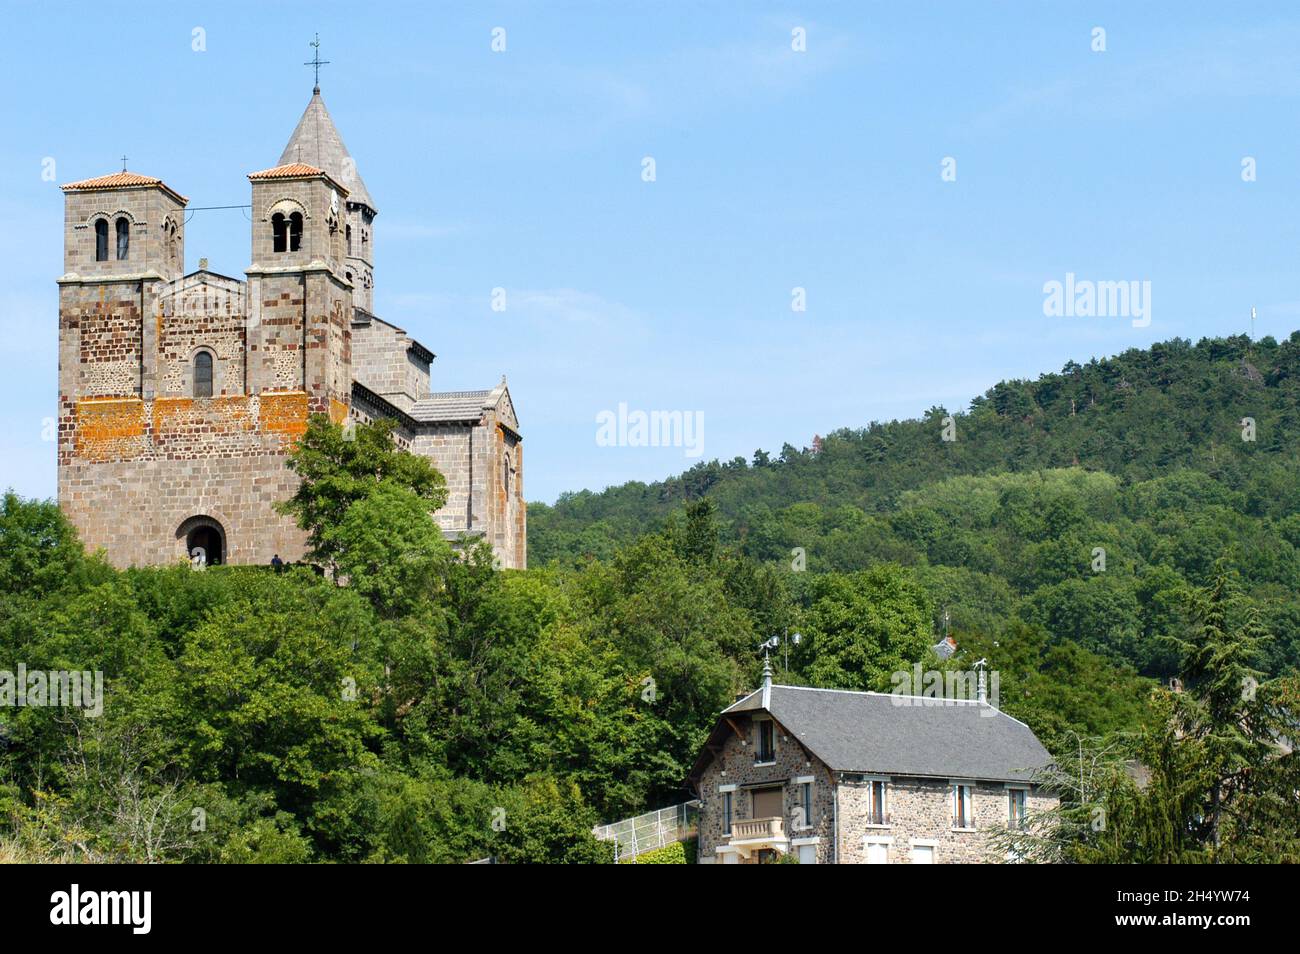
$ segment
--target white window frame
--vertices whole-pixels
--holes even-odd
[[[798,808],[804,809],[803,825],[794,830],[807,830],[815,827],[812,816],[815,810],[814,805],[815,792],[813,787],[815,780],[815,776],[800,776],[791,780],[797,786]],[[807,786],[807,803],[805,806],[804,795],[804,786]]]
[[[938,863],[938,848],[939,844],[938,840],[932,839],[910,839],[910,847],[914,849],[918,847],[929,848],[931,852],[931,863]],[[915,863],[910,855],[908,860]]]
[[[882,783],[883,800],[884,804],[881,807],[882,824],[876,824],[868,820],[867,827],[874,829],[888,829],[892,827],[889,818],[889,804],[891,796],[890,790],[892,778],[887,776],[862,776],[867,785],[867,818],[871,819],[873,814],[875,795],[874,783]]]
[[[868,835],[863,836],[863,863],[869,863],[870,849],[872,845],[882,846],[885,851],[885,864],[892,864],[892,857],[894,841],[892,836],[884,835]]]
[[[790,843],[790,849],[803,864],[801,856],[801,849],[808,848],[812,848],[812,859],[811,864],[817,864],[817,852],[816,848],[819,843],[820,839],[816,837],[809,838],[792,839]]]
[[[978,830],[975,823],[974,800],[974,784],[968,781],[952,780],[950,784],[950,814],[953,831],[966,832]],[[964,801],[966,812],[966,817],[959,820],[969,823],[964,825],[959,823],[957,811],[957,793],[959,788],[966,788],[966,797]]]
[[[730,836],[734,821],[734,794],[737,790],[737,784],[726,784],[718,787],[718,791],[723,800],[722,809],[723,837]]]
[[[1008,803],[1008,811],[1007,822],[1008,828],[1013,828],[1013,820],[1011,814],[1012,797],[1011,793],[1016,792],[1023,792],[1023,800],[1021,822],[1019,828],[1023,828],[1026,817],[1027,818],[1029,806],[1028,799],[1030,786],[1026,784],[1013,784],[1009,783],[1004,786],[1007,793]]]

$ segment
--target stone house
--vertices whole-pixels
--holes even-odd
[[[699,858],[702,863],[765,863],[794,852],[802,863],[938,863],[1004,861],[987,842],[990,830],[1021,823],[1028,813],[1052,808],[1057,801],[1034,783],[1035,772],[1051,764],[1051,757],[1027,726],[981,700],[958,700],[773,685],[767,668],[762,686],[722,711],[687,780],[699,799]]]
[[[431,390],[432,351],[374,313],[375,239],[377,208],[316,87],[276,166],[249,174],[250,259],[242,280],[212,271],[204,260],[186,272],[184,241],[190,201],[160,179],[125,170],[65,185],[64,269],[59,284],[58,502],[90,550],[101,548],[118,567],[200,559],[205,563],[269,563],[274,555],[291,562],[302,555],[306,534],[273,507],[293,494],[298,478],[284,466],[287,454],[315,412],[339,422],[393,418],[398,445],[430,459],[448,480],[449,502],[434,515],[438,530],[455,545],[486,538],[507,569],[527,566],[521,430],[506,382],[478,390]]]

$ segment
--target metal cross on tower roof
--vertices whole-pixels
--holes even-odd
[[[319,49],[320,47],[319,34],[317,33],[313,42],[308,45],[314,48],[313,60],[303,64],[314,67],[315,79],[313,93],[319,93],[319,70],[320,66],[329,64],[329,61],[321,61],[319,58]]]

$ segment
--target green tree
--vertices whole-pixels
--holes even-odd
[[[351,505],[375,493],[382,483],[404,488],[425,502],[430,513],[442,508],[447,498],[445,479],[425,458],[402,451],[391,438],[396,423],[387,419],[344,427],[331,422],[326,415],[314,415],[285,463],[302,479],[293,497],[277,506],[280,512],[294,517],[300,527],[309,533],[309,557],[334,570],[342,542],[330,539],[330,529],[339,527]]]
[[[370,601],[382,618],[392,619],[415,614],[430,607],[434,590],[453,558],[450,545],[443,539],[425,498],[388,479],[375,485],[368,495],[351,503],[336,525],[324,525],[320,537],[323,550],[332,554],[334,565],[354,590]]]
[[[803,621],[805,640],[798,652],[799,660],[808,660],[803,673],[814,686],[843,689],[889,691],[892,675],[927,657],[932,640],[931,611],[924,593],[906,568],[884,565],[854,574],[828,574],[812,579],[809,589],[810,602]]]

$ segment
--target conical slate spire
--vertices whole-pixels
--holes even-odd
[[[279,165],[302,163],[322,169],[349,191],[348,201],[367,206],[375,213],[376,208],[337,129],[317,88],[310,101],[279,160]]]

